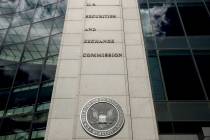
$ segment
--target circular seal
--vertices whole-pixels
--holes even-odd
[[[86,132],[93,136],[98,137],[107,137],[111,136],[115,134],[120,131],[124,123],[124,116],[123,111],[119,104],[115,101],[111,99],[105,97],[101,97],[99,98],[95,98],[91,100],[85,104],[81,111],[80,118],[80,119],[82,126]]]

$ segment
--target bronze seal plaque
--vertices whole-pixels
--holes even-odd
[[[101,97],[99,98],[95,98],[91,100],[85,104],[81,111],[80,118],[80,119],[82,126],[86,132],[93,136],[98,137],[109,137],[115,134],[120,131],[124,123],[124,116],[123,111],[119,104],[115,101],[111,99],[105,97]]]

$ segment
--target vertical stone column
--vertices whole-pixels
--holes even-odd
[[[141,21],[139,13],[138,4],[137,0],[122,0],[123,15],[124,29],[125,42],[126,50],[127,68],[128,72],[128,81],[130,100],[131,110],[132,130],[133,136],[133,140],[158,140],[158,134],[155,115],[153,102],[150,83],[149,81],[148,70],[146,59],[145,50],[143,39],[142,27],[141,26]]]
[[[96,139],[85,132],[82,127],[80,123],[79,114],[84,104],[91,99],[97,97],[108,97],[114,100],[120,104],[123,110],[125,117],[125,123],[123,129],[116,135],[108,139],[127,140],[131,139],[131,134],[130,109],[128,92],[127,87],[127,75],[125,54],[124,47],[122,14],[121,1],[119,0],[86,0],[85,16],[84,33],[84,40],[82,56],[82,62],[80,84],[80,90],[77,97],[77,109],[74,119],[74,123],[73,139],[82,140],[86,139],[89,140]],[[89,29],[95,29],[95,31],[89,31]],[[95,43],[96,40],[102,43]],[[93,16],[103,16],[101,17],[95,17]],[[97,56],[90,56],[95,55]]]
[[[125,124],[121,131],[116,135],[107,139],[120,140],[156,140],[158,139],[153,106],[147,67],[140,22],[136,0],[69,0],[66,17],[64,25],[64,29],[58,63],[55,82],[51,104],[46,133],[46,140],[90,140],[97,139],[87,134],[83,129],[80,123],[80,119],[79,114],[84,104],[91,99],[97,97],[108,97],[114,100],[120,104],[123,110],[125,118]],[[95,17],[105,15],[105,17]]]

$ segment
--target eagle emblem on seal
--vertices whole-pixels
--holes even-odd
[[[81,111],[80,118],[80,119],[82,126],[86,132],[93,136],[100,137],[108,137],[113,135],[117,133],[122,127],[124,123],[124,116],[123,111],[119,104],[115,101],[111,99],[103,97],[98,97],[100,98],[94,98],[86,103],[84,106]]]
[[[99,112],[97,111],[93,108],[92,107],[93,112],[92,115],[94,119],[93,119],[91,123],[96,124],[111,124],[112,123],[114,118],[113,115],[113,109],[111,109],[105,112],[103,111]]]

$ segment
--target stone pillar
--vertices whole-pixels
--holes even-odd
[[[155,115],[154,110],[149,79],[145,53],[142,34],[137,2],[136,0],[69,0],[68,3],[66,16],[64,26],[64,31],[62,39],[55,81],[49,115],[45,140],[89,140],[98,139],[87,134],[83,129],[80,123],[80,112],[84,104],[91,99],[97,97],[108,97],[119,103],[123,110],[125,118],[125,124],[121,131],[116,135],[107,139],[124,140],[158,140]]]

